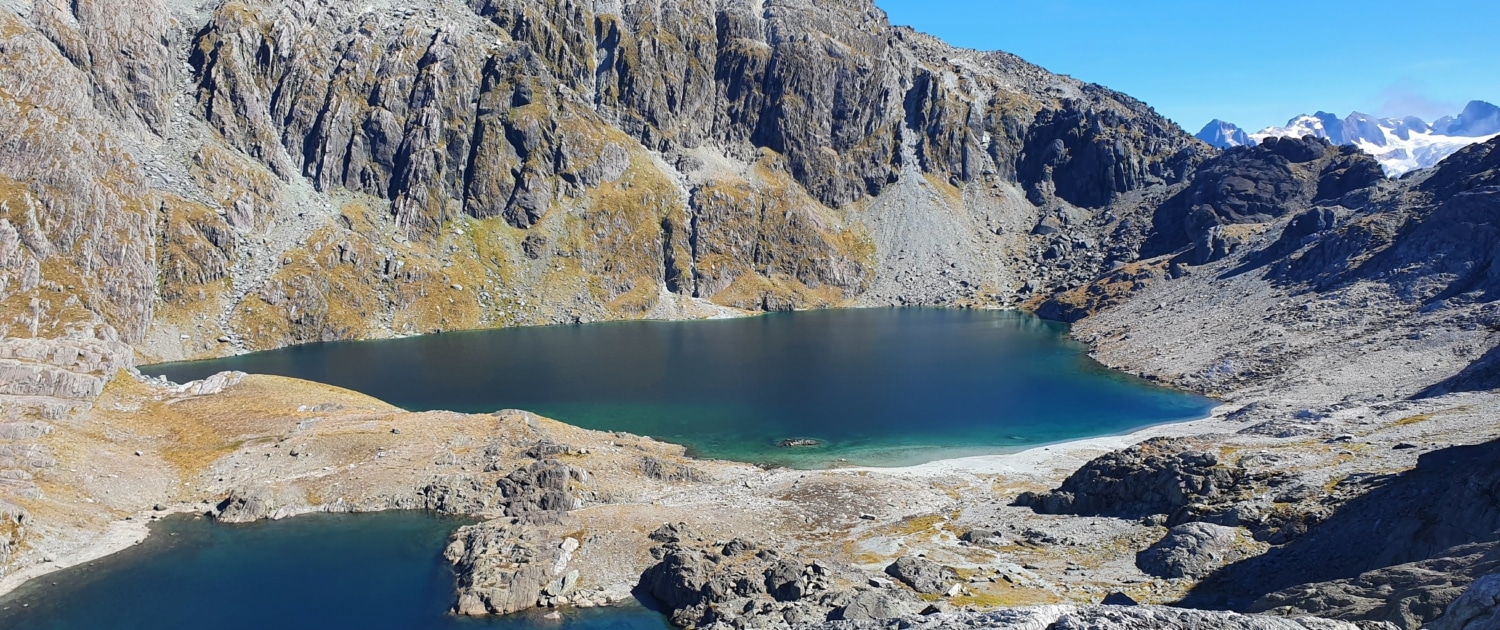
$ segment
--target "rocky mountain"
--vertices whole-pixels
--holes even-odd
[[[1446,116],[1435,121],[1432,125],[1433,133],[1450,136],[1465,137],[1482,137],[1500,134],[1500,107],[1481,101],[1471,101],[1458,116]]]
[[[1046,72],[1011,55],[960,50],[890,23],[865,0],[829,5],[787,0],[658,6],[649,3],[469,2],[438,0],[417,7],[267,0],[186,5],[140,0],[140,10],[43,0],[4,11],[5,92],[4,218],[14,270],[1,293],[4,335],[56,337],[105,326],[147,359],[194,358],[307,342],[498,326],[857,304],[1008,304],[1045,287],[1084,281],[1111,256],[1095,251],[1075,267],[1030,273],[1061,234],[1031,235],[1037,223],[1104,220],[1109,204],[1146,187],[1179,181],[1207,152],[1178,128],[1129,96]]]
[[[1326,112],[1297,116],[1281,127],[1270,127],[1244,137],[1238,127],[1215,119],[1197,137],[1213,146],[1224,148],[1261,142],[1270,137],[1301,137],[1310,135],[1329,140],[1335,144],[1355,146],[1378,159],[1389,176],[1396,177],[1417,169],[1429,168],[1466,146],[1500,135],[1500,108],[1482,101],[1471,101],[1458,116],[1446,116],[1431,124],[1417,117],[1379,118],[1357,112],[1343,118]]]
[[[1295,461],[1273,450],[1223,463],[1224,437],[1202,444],[1148,443],[1096,460],[1051,492],[1022,495],[1022,502],[1041,512],[1102,515],[1156,513],[1171,527],[1197,522],[1234,528],[1273,545],[1272,550],[1216,568],[1181,601],[1182,605],[1390,622],[1404,628],[1424,627],[1495,570],[1491,456],[1500,420],[1487,414],[1464,423],[1480,433],[1462,437],[1444,429],[1423,440],[1379,438],[1384,431],[1425,423],[1435,416],[1403,412],[1418,401],[1434,401],[1442,413],[1463,413],[1468,396],[1492,396],[1500,381],[1495,361],[1497,280],[1490,261],[1498,242],[1494,214],[1500,206],[1500,138],[1468,147],[1433,168],[1396,181],[1377,178],[1340,194],[1322,195],[1309,204],[1268,202],[1289,211],[1273,219],[1229,212],[1212,196],[1204,208],[1242,238],[1214,262],[1193,266],[1195,247],[1132,265],[1155,273],[1111,272],[1086,288],[1064,293],[1042,307],[1083,317],[1074,333],[1092,344],[1102,361],[1175,384],[1251,403],[1230,416],[1245,419],[1240,436],[1263,435],[1285,444],[1314,438],[1367,464],[1359,473],[1336,476],[1321,490],[1284,477]],[[1271,151],[1293,141],[1318,159],[1352,150],[1313,137],[1232,149],[1200,167],[1198,178],[1216,172],[1254,184],[1265,194],[1287,190],[1268,172],[1286,158]],[[1405,448],[1423,453],[1414,466],[1373,463]],[[1382,543],[1349,545],[1332,541],[1385,539]],[[1244,545],[1230,545],[1216,553],[1221,559]],[[1375,419],[1397,409],[1395,423]]]
[[[1195,137],[1212,146],[1223,149],[1254,144],[1248,133],[1235,124],[1216,119],[1207,124]]]

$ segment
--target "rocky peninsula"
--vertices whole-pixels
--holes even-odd
[[[678,625],[704,627],[1488,628],[1496,624],[1499,291],[1500,141],[1472,146],[1433,168],[1391,181],[1369,156],[1308,137],[1216,152],[1130,96],[1053,74],[1008,54],[962,50],[890,23],[869,1],[733,0],[716,3],[429,0],[425,2],[0,0],[0,590],[139,542],[150,519],[182,511],[238,522],[324,511],[426,510],[473,516],[444,553],[459,572],[454,614],[493,615],[539,606],[599,606],[645,592],[667,606]],[[632,435],[586,431],[520,411],[414,413],[326,385],[232,372],[182,385],[140,377],[137,363],[218,356],[314,341],[379,338],[458,329],[623,319],[712,317],[791,309],[910,304],[1024,309],[1076,323],[1073,333],[1106,365],[1223,400],[1212,418],[1132,434],[902,469],[798,471],[689,459],[679,447]]]

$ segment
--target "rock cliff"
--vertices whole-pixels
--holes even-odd
[[[751,311],[859,304],[1014,304],[1030,293],[1079,283],[1131,251],[1103,252],[1087,226],[1118,221],[1108,209],[1137,190],[1181,181],[1208,150],[1136,99],[1049,73],[1010,55],[956,49],[889,22],[866,0],[691,3],[436,0],[417,6],[254,0],[188,5],[139,0],[127,10],[90,0],[68,4],[39,0],[6,9],[0,99],[17,114],[7,120],[0,250],[9,279],[1,290],[10,336],[52,337],[83,322],[107,325],[147,359],[191,358],[312,341],[376,337],[450,329],[640,317],[682,310],[693,301]],[[1061,248],[1070,262],[1038,276],[1044,253]]]

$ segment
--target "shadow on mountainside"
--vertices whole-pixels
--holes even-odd
[[[1277,241],[1245,256],[1239,265],[1220,274],[1222,280],[1264,269],[1264,278],[1276,285],[1324,292],[1371,280],[1388,285],[1401,299],[1427,306],[1456,300],[1459,304],[1500,300],[1500,264],[1495,263],[1500,236],[1500,138],[1468,147],[1446,160],[1411,186],[1407,202],[1394,205],[1377,201],[1380,196],[1363,178],[1347,178],[1348,184],[1329,187],[1344,196],[1317,195],[1321,200],[1288,221]],[[1264,185],[1297,181],[1271,178],[1254,154],[1239,152],[1225,157],[1239,156],[1244,164],[1226,165],[1223,156],[1209,167],[1231,168],[1230,175]],[[1254,199],[1268,204],[1276,198]],[[1276,156],[1259,156],[1263,162]]]
[[[1469,581],[1495,568],[1494,549],[1475,549],[1474,542],[1493,542],[1500,527],[1500,440],[1477,445],[1451,447],[1424,454],[1415,469],[1390,477],[1364,495],[1346,503],[1304,535],[1262,555],[1221,568],[1201,582],[1178,605],[1188,607],[1246,611],[1287,610],[1304,613],[1395,621],[1404,628],[1436,617]],[[1429,563],[1415,567],[1394,567],[1410,563]],[[1351,600],[1361,600],[1367,604],[1350,606]]]
[[[1431,386],[1416,395],[1416,398],[1430,398],[1456,392],[1468,392],[1485,391],[1500,388],[1500,346],[1496,346],[1455,375]]]

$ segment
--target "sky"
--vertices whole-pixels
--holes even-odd
[[[1057,73],[1116,89],[1143,100],[1193,133],[1217,117],[1252,131],[1285,123],[1295,115],[1323,110],[1344,116],[1354,111],[1380,116],[1417,115],[1429,120],[1458,113],[1470,99],[1500,104],[1500,3],[1495,0],[1427,1],[1191,0],[875,0],[894,24],[910,26],[962,47],[1010,52]]]

